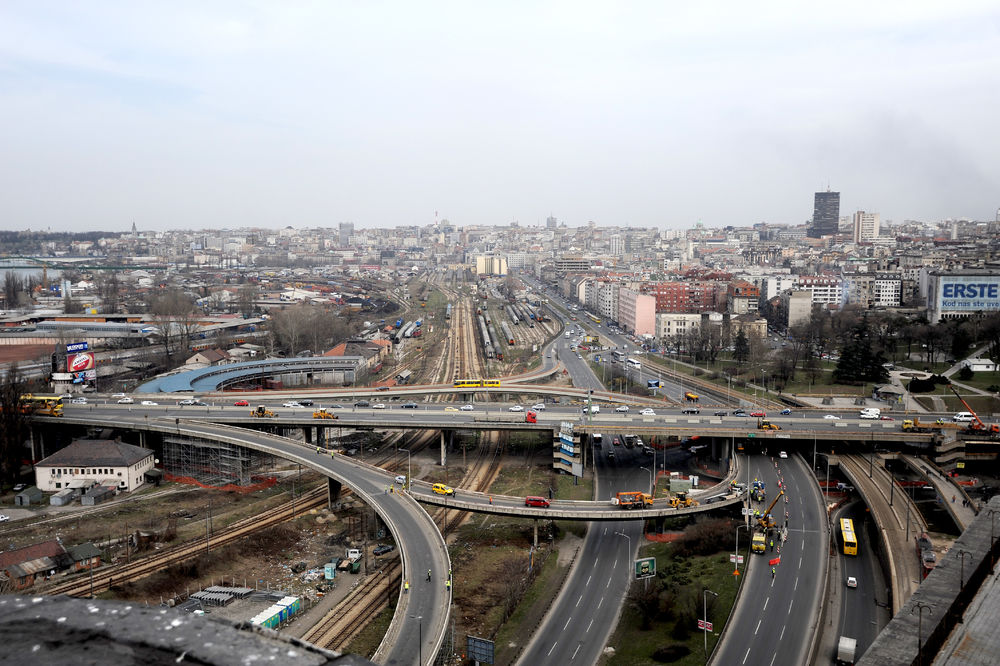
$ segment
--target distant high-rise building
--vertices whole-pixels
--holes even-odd
[[[354,224],[351,222],[341,222],[339,225],[339,245],[342,247],[347,247],[350,242],[350,238],[354,232]]]
[[[840,193],[828,191],[815,193],[813,220],[808,232],[808,237],[819,238],[825,235],[832,235],[838,233],[839,213]]]
[[[864,211],[857,211],[853,217],[853,239],[855,243],[871,242],[879,236],[880,217],[878,213],[868,213]]]
[[[546,220],[546,229],[556,229],[558,225],[557,217],[549,215]]]
[[[613,256],[621,256],[624,252],[624,241],[621,235],[615,234],[610,237],[609,246],[610,244],[610,254]]]

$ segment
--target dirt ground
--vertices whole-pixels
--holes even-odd
[[[0,345],[0,363],[7,363],[15,361],[19,362],[24,362],[38,360],[49,357],[54,350],[56,344],[51,344],[11,345]]]

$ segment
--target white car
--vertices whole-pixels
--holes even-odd
[[[847,587],[852,588],[857,588],[858,584],[857,580],[854,576],[849,576],[846,581],[846,583]]]
[[[126,396],[117,400],[118,405],[119,404],[134,404],[134,400],[130,397]]]
[[[10,520],[9,516],[8,516],[4,514],[0,514],[0,522],[6,522]]]
[[[470,404],[465,404],[467,405],[463,405],[460,409],[460,411],[466,411],[464,412],[472,411],[474,410],[474,406]]]
[[[523,406],[519,405],[514,405],[508,408],[509,413],[510,412],[523,412],[524,410]]]
[[[655,411],[651,408],[646,408],[642,410],[641,409],[640,415],[645,416],[656,416]]]
[[[283,403],[282,407],[289,408],[299,408],[303,407],[301,404],[295,401],[290,401]]]
[[[123,393],[115,393],[110,396],[113,398],[122,398],[127,397],[127,394]]]
[[[373,405],[372,404],[372,409],[386,409],[386,405],[383,403],[377,403]]]
[[[615,412],[622,413],[628,413],[630,408],[626,405],[620,405],[615,408]]]
[[[537,403],[530,408],[534,411],[543,411],[547,408],[546,407],[544,403]]]
[[[406,481],[406,476],[404,475],[396,475],[394,479],[394,482],[402,485],[405,485]]]
[[[158,403],[154,401],[148,400],[142,400],[140,404],[144,406],[158,406]]]
[[[779,458],[783,459],[787,459],[788,457],[787,452],[783,451],[780,451],[779,454]]]
[[[83,397],[77,397],[79,398],[74,398],[70,401],[72,405],[73,404],[87,404],[87,399]]]
[[[823,418],[827,420],[840,420],[840,417],[836,415],[830,414],[826,414]]]

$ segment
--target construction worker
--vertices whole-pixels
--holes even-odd
[[[409,583],[408,579],[404,584],[404,593],[408,593],[410,584]]]
[[[431,569],[428,569],[427,574],[427,581],[430,582],[431,580]]]
[[[773,553],[774,550],[774,542],[772,538],[770,541],[770,548]]]
[[[450,592],[451,586],[451,582],[450,580],[446,580],[446,590]]]
[[[775,577],[776,571],[775,567],[772,567],[771,571],[772,575],[772,579]]]
[[[318,445],[316,448],[316,453],[319,454],[321,453],[321,449]]]

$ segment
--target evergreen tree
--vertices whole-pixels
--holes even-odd
[[[744,365],[749,357],[749,342],[742,327],[738,332],[734,340],[734,357],[739,365]]]
[[[886,361],[882,350],[874,351],[872,346],[871,333],[867,319],[863,319],[852,328],[844,347],[841,350],[839,359],[833,374],[835,383],[885,382],[888,378],[888,371],[882,366]]]

